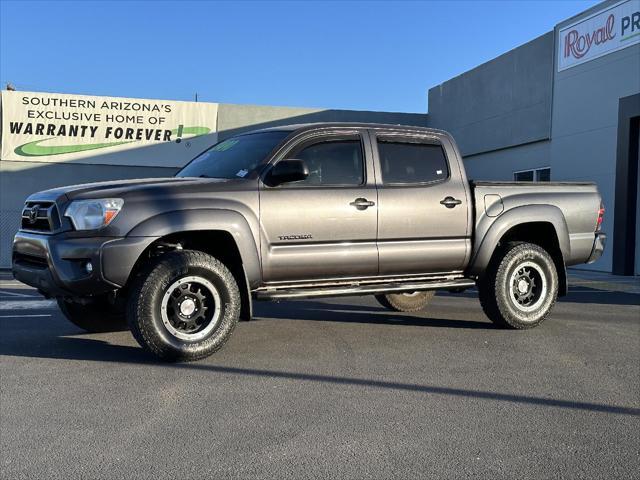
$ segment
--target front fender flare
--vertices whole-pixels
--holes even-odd
[[[174,233],[200,231],[223,231],[231,234],[238,248],[247,280],[251,288],[256,288],[261,282],[261,266],[258,251],[251,227],[243,215],[236,211],[223,209],[198,209],[196,210],[181,210],[168,212],[154,216],[140,223],[129,232],[128,237],[162,237]]]

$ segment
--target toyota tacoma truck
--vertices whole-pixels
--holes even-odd
[[[284,126],[248,132],[221,141],[193,159],[174,177],[92,183],[48,190],[29,196],[23,209],[21,227],[13,242],[12,267],[15,278],[38,289],[45,297],[55,298],[66,318],[90,333],[128,327],[142,347],[164,360],[196,360],[212,354],[228,340],[239,320],[252,318],[252,301],[373,294],[384,307],[404,313],[423,309],[438,289],[457,292],[477,286],[481,306],[490,320],[505,328],[526,329],[539,325],[547,317],[558,296],[567,294],[566,265],[594,262],[602,254],[606,237],[600,230],[604,211],[596,185],[589,183],[468,182],[460,153],[450,135],[440,130],[397,125],[324,123]]]

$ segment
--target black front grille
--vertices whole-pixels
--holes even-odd
[[[21,227],[24,230],[42,232],[54,232],[60,228],[60,219],[57,207],[54,202],[44,202],[30,201],[25,203],[25,207],[22,212]]]

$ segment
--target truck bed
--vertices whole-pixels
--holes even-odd
[[[519,207],[537,205],[545,208],[552,207],[561,213],[567,229],[569,240],[569,252],[565,261],[568,265],[586,262],[591,253],[601,201],[596,184],[591,182],[526,182],[504,181],[470,181],[475,207],[475,239],[482,238],[490,226],[501,216]]]

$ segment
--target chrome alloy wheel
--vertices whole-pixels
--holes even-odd
[[[524,312],[529,312],[534,310],[539,307],[546,297],[547,293],[547,280],[540,266],[533,262],[527,261],[517,266],[511,275],[509,282],[509,289],[511,301],[515,307]]]
[[[221,297],[215,286],[208,280],[199,276],[187,276],[179,279],[167,288],[162,298],[161,309],[161,315],[163,323],[170,334],[179,339],[189,341],[198,341],[210,334],[219,325],[221,314]]]

